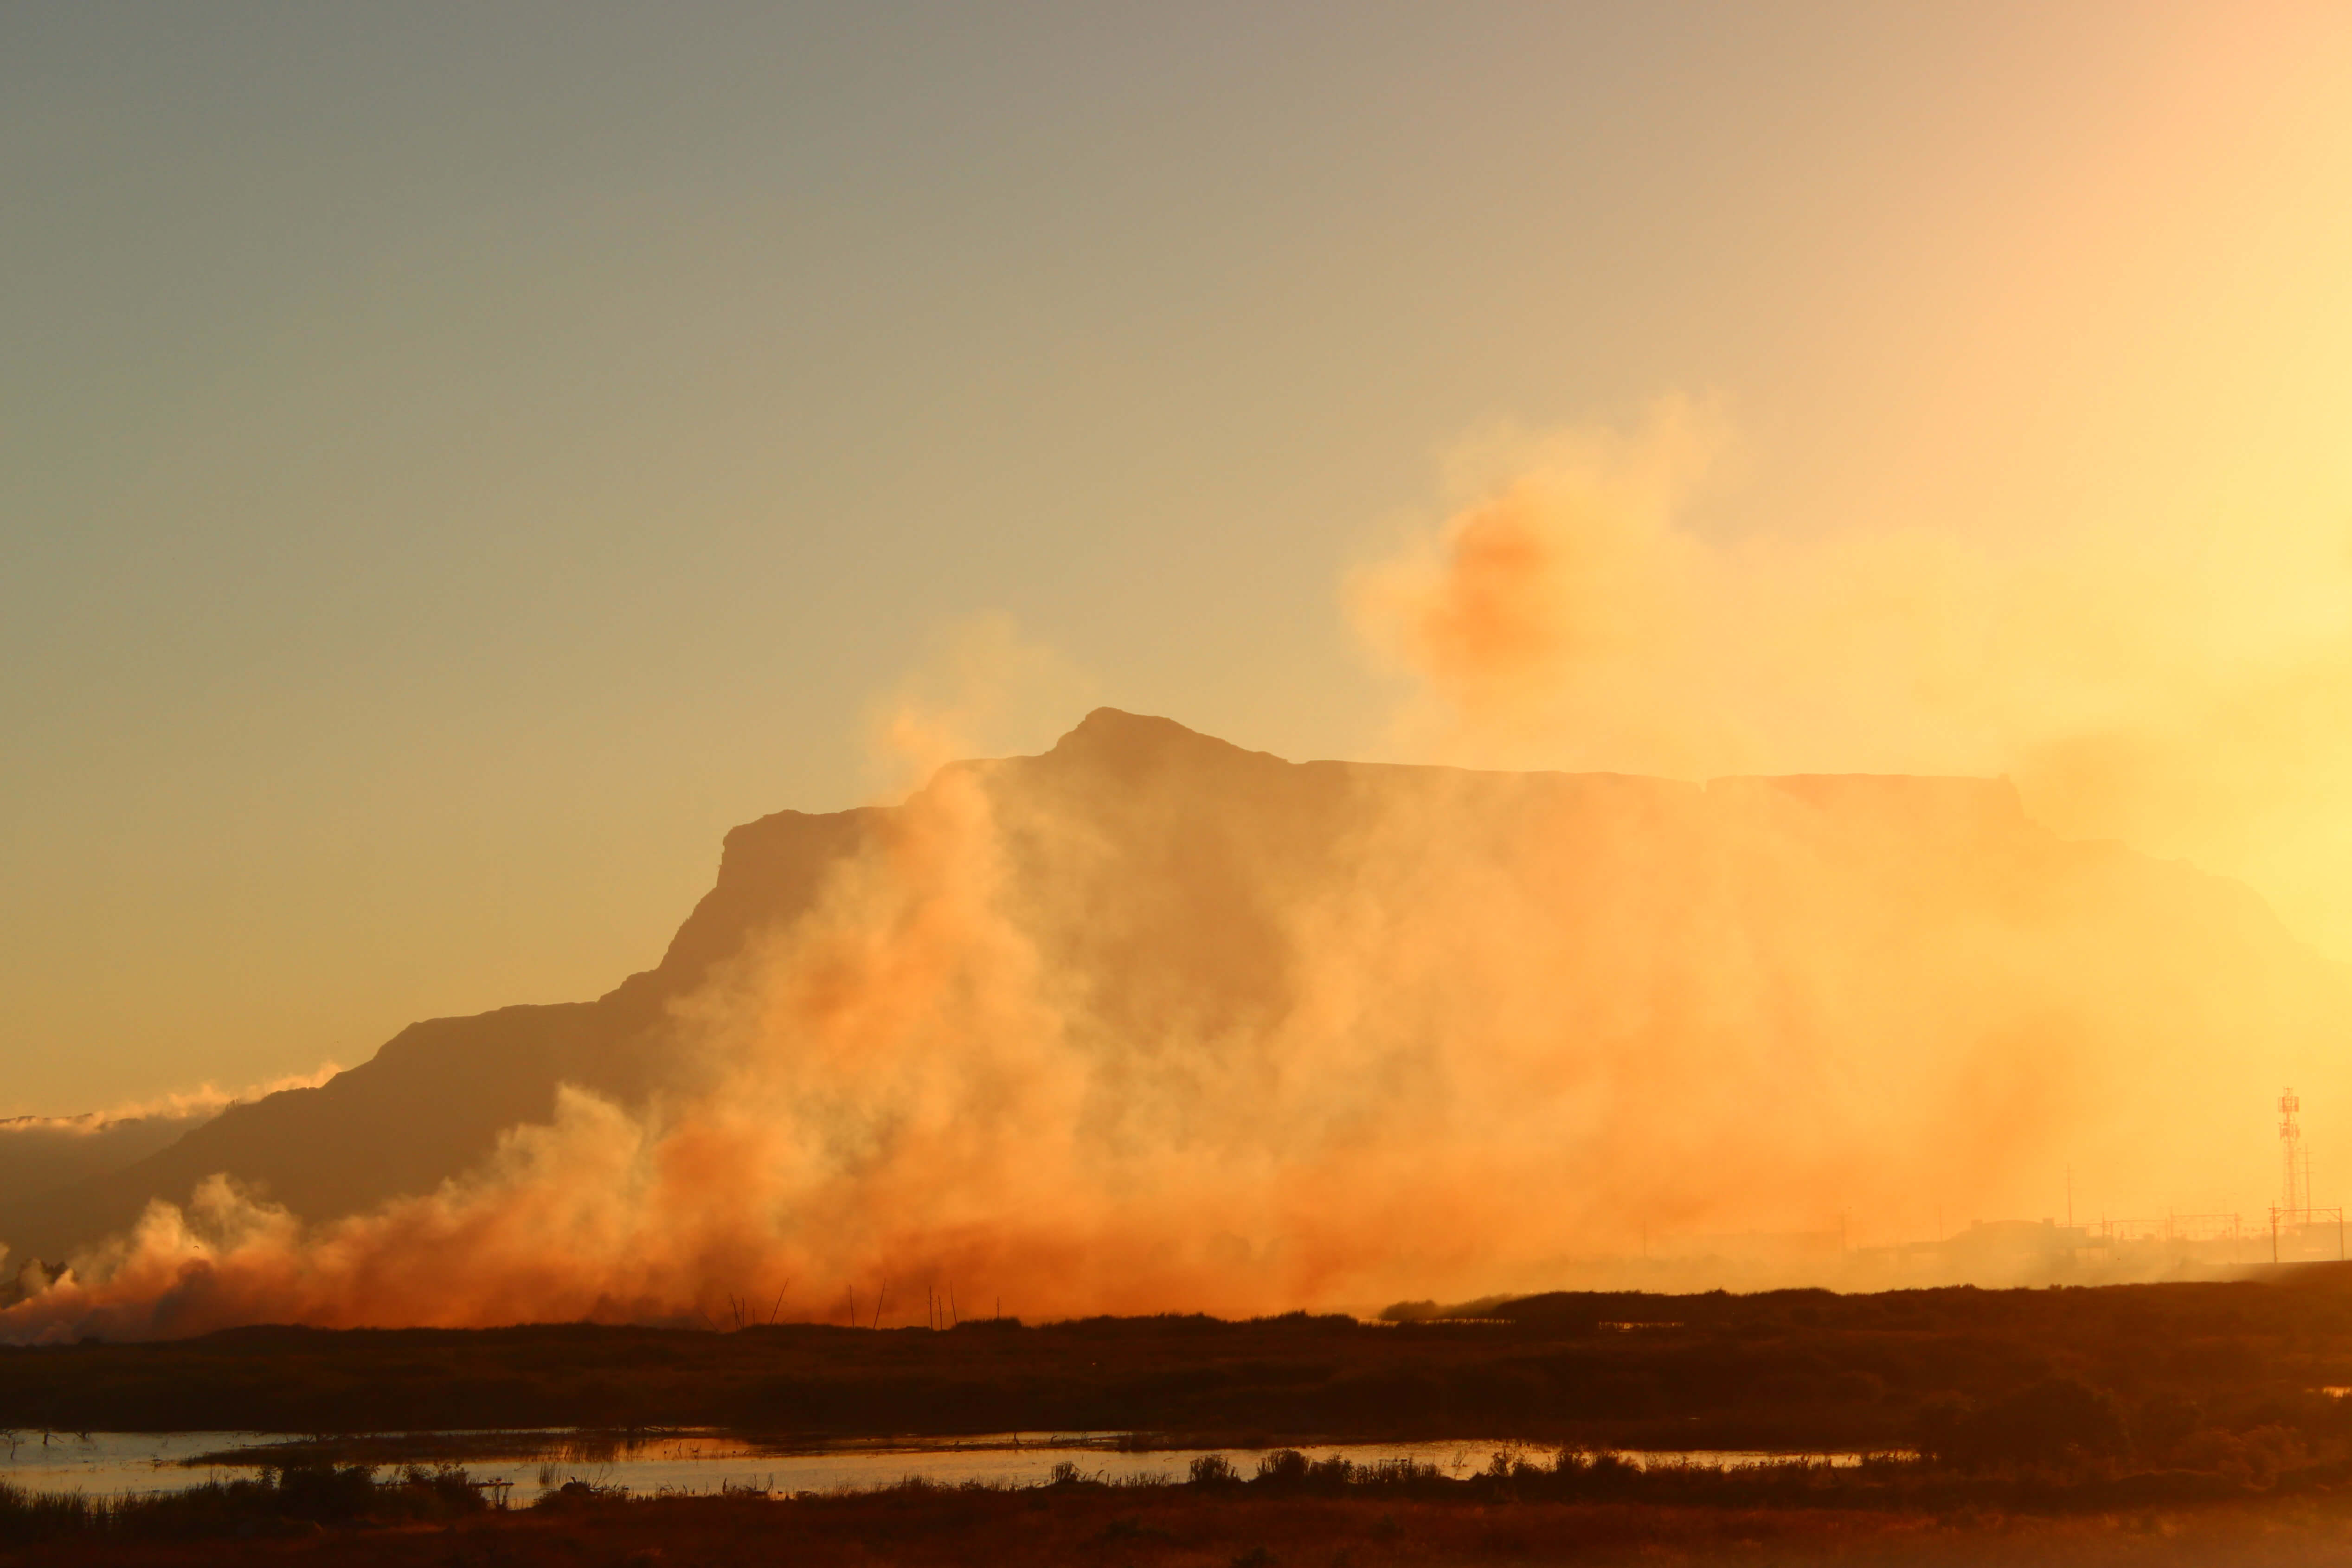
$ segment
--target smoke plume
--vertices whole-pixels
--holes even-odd
[[[1454,454],[1451,514],[1349,575],[1347,594],[1360,626],[1407,686],[1393,741],[1404,753],[1489,766],[1612,770],[1686,778],[1822,771],[2011,777],[2035,819],[2070,837],[2112,837],[2250,881],[2305,937],[2338,957],[2352,956],[2352,844],[2339,803],[2352,794],[2352,517],[2294,515],[2141,520],[2127,528],[2039,516],[1929,525],[1900,518],[1764,520],[1743,512],[1739,487],[1720,475],[1738,446],[1720,408],[1667,398],[1631,430],[1492,431]]]
[[[483,1324],[540,1319],[725,1320],[747,1300],[791,1317],[904,1315],[932,1290],[1038,1314],[1187,1308],[1238,1312],[1559,1284],[1657,1237],[1852,1225],[1858,1239],[1925,1235],[1932,1205],[1997,1216],[2053,1193],[2062,1160],[2124,1192],[2160,1195],[2231,1173],[2232,1128],[2260,1134],[2262,1095],[2346,1020],[2342,994],[2252,900],[2198,873],[2039,831],[2000,787],[1960,781],[1731,781],[1715,784],[1281,763],[1154,721],[1099,713],[1044,758],[946,768],[832,869],[817,897],[672,1010],[667,1087],[638,1107],[566,1090],[551,1124],[515,1128],[488,1167],[434,1194],[312,1226],[215,1180],[0,1316],[10,1337],[179,1334],[239,1322]]]
[[[900,1321],[932,1292],[1030,1314],[1343,1306],[1614,1279],[1654,1239],[1797,1230],[1894,1242],[1974,1218],[2056,1212],[2070,1166],[2084,1208],[2262,1201],[2270,1094],[2300,1080],[2315,1106],[2352,1102],[2333,1044],[2352,1016],[2343,980],[2237,883],[2037,825],[2028,805],[2080,822],[2115,814],[2265,842],[2231,793],[2308,742],[2273,727],[2336,690],[2327,637],[2259,636],[2231,616],[2178,617],[2177,561],[2118,567],[2078,540],[2023,556],[1904,534],[1741,542],[1699,532],[1684,513],[1719,437],[1704,410],[1669,405],[1644,432],[1526,444],[1439,529],[1349,581],[1359,616],[1417,684],[1400,733],[1446,760],[1617,770],[1599,776],[1278,762],[1158,721],[1100,711],[1043,756],[940,767],[898,807],[867,812],[809,897],[667,1010],[654,1093],[630,1103],[567,1089],[551,1122],[511,1129],[484,1169],[363,1215],[309,1225],[223,1179],[168,1205],[0,1314],[6,1338],[175,1334],[262,1320],[344,1325],[767,1317]],[[1737,777],[1796,760],[1844,772],[2017,773],[2026,795],[1988,778]],[[2176,754],[2194,739],[2244,742],[2252,761],[2189,768]],[[929,722],[887,725],[919,752]]]

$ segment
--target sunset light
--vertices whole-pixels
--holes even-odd
[[[1081,1561],[1123,1565],[1869,1559],[2319,1561],[2352,1546],[2352,10],[2340,4],[746,5],[256,5],[0,4],[0,1568],[20,1549],[426,1552],[427,1523],[502,1560]]]

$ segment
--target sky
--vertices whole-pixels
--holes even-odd
[[[63,1114],[358,1061],[411,1019],[593,995],[656,960],[737,822],[880,798],[905,781],[875,750],[877,711],[986,668],[1000,697],[961,730],[975,750],[1036,750],[1102,701],[1279,753],[1674,772],[2008,772],[2042,821],[2243,877],[2324,952],[2352,954],[2352,15],[2332,6],[1920,5],[1394,6],[273,6],[0,4],[0,1114]],[[1411,605],[1480,497],[1531,473],[1646,520],[1624,537],[1655,609],[1503,717],[1449,686]]]

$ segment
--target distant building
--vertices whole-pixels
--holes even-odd
[[[2094,1241],[2085,1227],[2061,1225],[2047,1218],[2037,1221],[2021,1220],[1979,1221],[1944,1241],[1940,1249],[1948,1268],[1968,1277],[2000,1277],[2040,1274],[2075,1264]]]

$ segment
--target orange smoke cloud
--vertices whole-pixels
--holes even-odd
[[[1670,398],[1633,430],[1495,435],[1456,457],[1461,505],[1443,522],[1350,576],[1348,594],[1362,631],[1408,682],[1394,742],[1408,753],[1484,765],[1627,771],[1685,777],[1822,770],[2012,777],[2035,817],[2068,836],[2119,838],[2251,881],[2305,936],[2341,957],[2352,950],[2352,520],[2284,507],[2273,515],[2132,519],[2128,526],[2042,519],[1953,523],[1901,517],[1759,522],[1742,514],[1736,489],[1708,483],[1729,440],[1721,416]]]
[[[1279,763],[1153,721],[1098,713],[1045,756],[945,767],[900,807],[858,816],[859,849],[832,865],[814,900],[675,1006],[659,1040],[665,1086],[641,1105],[567,1090],[551,1124],[513,1129],[484,1171],[372,1214],[310,1226],[216,1182],[0,1314],[6,1337],[178,1333],[265,1319],[336,1325],[719,1316],[745,1297],[803,1318],[942,1286],[1034,1314],[1176,1309],[1262,1310],[1626,1279],[1601,1264],[1658,1237],[1849,1227],[1858,1239],[1925,1237],[1939,1206],[1960,1219],[2053,1213],[2070,1165],[2084,1205],[2258,1207],[2268,1182],[2268,1097],[2300,1082],[2324,1147],[2326,1106],[2352,1104],[2352,1080],[2333,1047],[2352,1020],[2346,981],[2234,883],[2038,826],[2006,784],[1961,778],[1644,779],[1814,763],[1889,772],[2020,773],[2026,801],[2139,802],[2156,826],[2260,839],[2247,799],[2294,816],[2294,711],[2339,689],[2324,616],[2274,628],[2244,613],[2254,576],[2183,574],[2180,552],[2120,557],[2081,538],[2021,555],[1930,534],[1710,539],[1682,510],[1719,438],[1701,412],[1669,404],[1643,433],[1538,442],[1426,540],[1349,581],[1359,616],[1418,682],[1403,732],[1441,757],[1621,770],[1588,776]],[[917,746],[967,709],[957,698],[895,728]],[[2242,741],[2244,758],[2181,765],[2199,734]]]
[[[1655,668],[1685,629],[1696,546],[1675,527],[1674,507],[1721,443],[1718,421],[1692,404],[1670,400],[1654,410],[1647,430],[1633,437],[1580,431],[1533,443],[1499,436],[1458,466],[1511,465],[1503,479],[1396,559],[1354,572],[1347,586],[1360,626],[1378,646],[1424,682],[1427,700],[1405,716],[1407,741],[1445,754],[1509,761],[1512,738],[1600,726],[1647,735],[1651,752],[1674,722],[1647,723],[1594,676],[1628,664]]]
[[[2194,873],[2040,833],[1997,785],[1825,781],[1717,784],[1286,764],[1149,721],[1097,715],[1045,757],[950,767],[897,811],[870,814],[865,849],[836,865],[814,901],[674,1010],[667,1087],[638,1108],[567,1090],[551,1124],[514,1129],[488,1168],[432,1194],[314,1227],[214,1182],[184,1209],[159,1203],[134,1231],[0,1317],[9,1337],[173,1334],[260,1320],[337,1325],[725,1316],[729,1300],[782,1300],[793,1318],[948,1289],[1034,1314],[1195,1308],[1238,1312],[1557,1284],[1655,1234],[1813,1229],[1849,1209],[1858,1233],[1918,1234],[1938,1198],[1958,1214],[2015,1212],[2068,1157],[2121,1191],[2160,1194],[2231,1167],[2232,1126],[2262,1131],[2262,1095],[2352,1012],[2255,906]],[[2214,1042],[2252,1037],[2261,1055],[2218,1056]]]
[[[674,1089],[635,1114],[579,1090],[563,1091],[552,1124],[513,1129],[487,1169],[429,1195],[314,1229],[215,1179],[185,1209],[158,1202],[135,1229],[0,1320],[16,1338],[93,1329],[130,1335],[188,1333],[235,1322],[478,1324],[533,1320],[656,1318],[693,1312],[730,1290],[762,1296],[818,1277],[868,1282],[879,1268],[929,1260],[873,1226],[912,1158],[944,1160],[958,1123],[954,1086],[985,1079],[1000,1092],[996,1110],[1034,1122],[1035,1110],[1003,1097],[1018,1075],[990,1069],[987,1047],[1029,1040],[1036,1019],[1020,1015],[1020,951],[985,914],[986,806],[966,774],[948,774],[880,838],[869,858],[844,866],[818,909],[754,954],[688,1019],[693,1058]]]

